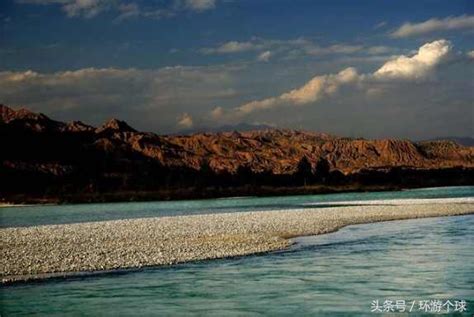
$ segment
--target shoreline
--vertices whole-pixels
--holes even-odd
[[[205,200],[243,198],[254,198],[277,197],[313,195],[339,194],[373,192],[397,192],[415,190],[447,188],[472,187],[474,184],[450,184],[452,185],[424,186],[368,185],[342,185],[338,186],[314,185],[295,187],[246,186],[223,189],[212,189],[206,188],[199,193],[192,189],[185,193],[177,193],[172,189],[168,190],[150,191],[135,191],[115,193],[87,194],[63,196],[53,196],[47,197],[43,196],[11,195],[2,198],[2,203],[0,203],[0,208],[17,207],[27,207],[57,205],[66,205],[108,203],[147,202]]]
[[[0,236],[2,244],[0,261],[2,270],[2,284],[36,281],[51,278],[101,274],[109,271],[138,269],[204,260],[241,256],[283,250],[292,243],[291,238],[334,232],[349,225],[396,220],[474,214],[474,203],[464,203],[437,203],[413,205],[367,206],[333,207],[321,209],[301,209],[277,211],[250,212],[133,219],[70,224],[0,229]]]
[[[286,186],[252,186],[243,186],[224,188],[215,187],[197,188],[190,188],[186,190],[179,188],[162,189],[153,191],[131,191],[92,193],[86,193],[70,195],[62,195],[42,196],[19,194],[9,194],[3,198],[3,204],[8,206],[32,206],[78,204],[111,203],[138,202],[159,201],[181,201],[196,200],[223,199],[251,197],[271,197],[301,195],[309,195],[368,192],[402,191],[410,189],[423,188],[423,186],[410,186],[404,187],[392,185],[339,185],[335,186],[323,185],[315,185],[288,187]],[[471,186],[472,185],[453,185],[448,187]]]
[[[0,208],[4,208],[21,207],[27,207],[44,206],[53,206],[57,204],[49,203],[40,204],[42,203],[36,204],[23,204],[7,203],[5,204],[0,204]]]
[[[288,246],[280,249],[251,253],[247,254],[227,256],[215,258],[208,258],[186,261],[178,262],[170,264],[166,264],[150,265],[138,267],[128,267],[105,270],[89,271],[76,271],[68,272],[46,273],[34,275],[23,275],[2,277],[2,280],[0,284],[0,288],[12,285],[17,285],[33,283],[38,283],[57,280],[59,281],[67,279],[93,277],[107,275],[118,275],[137,272],[149,269],[168,268],[173,266],[210,261],[232,259],[236,259],[251,256],[262,256],[276,252],[283,252],[289,249],[297,243],[292,240],[299,237],[290,238]],[[333,232],[328,232],[328,234],[336,232],[343,228],[341,228]]]

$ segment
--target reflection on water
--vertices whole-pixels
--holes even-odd
[[[186,264],[163,268],[150,268],[137,272],[60,280],[12,286],[2,288],[1,316],[24,315],[34,313],[61,316],[65,314],[113,316],[146,315],[173,316],[210,316],[349,315],[376,315],[370,312],[371,300],[400,299],[409,300],[442,299],[468,299],[469,316],[472,316],[474,305],[474,215],[465,216],[411,220],[352,226],[328,235],[298,238],[291,250],[264,255]]]

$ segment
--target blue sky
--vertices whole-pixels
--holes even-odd
[[[0,6],[0,83],[4,88],[0,93],[0,102],[16,107],[25,106],[62,120],[82,120],[95,125],[111,117],[119,117],[142,129],[163,133],[241,123],[266,124],[277,127],[316,130],[351,136],[424,138],[445,135],[472,136],[473,59],[470,55],[474,48],[474,1],[342,1],[272,0],[2,0]],[[403,73],[382,77],[376,74],[384,65],[402,55],[413,60],[398,63],[396,72],[409,66],[412,73]],[[449,48],[449,52],[425,63],[418,51],[421,46],[441,40],[432,50]],[[356,70],[347,81],[339,72],[349,68]]]

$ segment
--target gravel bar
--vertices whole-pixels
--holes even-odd
[[[329,233],[348,225],[383,221],[470,214],[474,213],[474,202],[465,203],[401,205],[359,206],[307,209],[297,209],[281,211],[247,212],[136,219],[96,222],[0,229],[1,250],[0,255],[2,283],[6,283],[71,274],[174,264],[184,262],[247,255],[284,249],[290,245],[292,237]]]

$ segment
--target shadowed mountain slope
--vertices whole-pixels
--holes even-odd
[[[81,122],[63,123],[25,109],[15,110],[0,104],[0,136],[2,144],[0,175],[4,181],[0,187],[2,199],[21,194],[58,197],[75,193],[97,194],[124,191],[160,191],[191,187],[197,192],[208,187],[224,187],[235,188],[244,186],[293,187],[315,184],[338,186],[350,184],[358,184],[410,186],[468,184],[473,184],[474,148],[463,146],[453,141],[437,141],[415,142],[394,139],[372,140],[343,138],[322,133],[302,131],[272,129],[240,132],[204,133],[163,136],[152,133],[138,132],[123,121],[112,119],[97,129]]]

